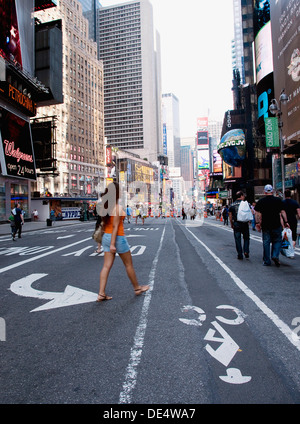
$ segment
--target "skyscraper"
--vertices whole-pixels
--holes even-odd
[[[54,178],[50,177],[44,181],[38,189],[43,190],[44,183],[53,195],[95,195],[103,189],[104,183],[104,124],[103,83],[103,63],[97,59],[97,44],[88,37],[88,20],[83,16],[81,5],[78,0],[60,0],[58,7],[35,13],[42,23],[61,18],[63,22],[63,83],[64,103],[50,107],[38,108],[38,117],[56,116],[57,152],[57,167],[59,175]]]
[[[168,163],[170,167],[180,167],[180,133],[179,110],[179,103],[178,98],[172,93],[162,94],[162,118],[163,124],[166,129],[166,139],[167,149]]]
[[[244,84],[245,82],[244,60],[243,45],[243,32],[242,19],[241,4],[241,0],[233,0],[234,24],[234,38],[232,41],[232,62],[233,70],[238,70],[241,78],[241,83]]]
[[[89,21],[89,38],[94,39],[92,40],[96,41],[97,33],[97,11],[101,6],[100,1],[98,0],[79,0],[79,1],[82,5],[82,10],[83,14]]]
[[[138,0],[115,6],[103,7],[98,10],[98,20],[97,39],[99,51],[99,56],[104,65],[104,99],[105,133],[109,145],[131,151],[151,161],[157,160],[158,148],[161,136],[160,125],[160,114],[161,96],[159,92],[160,80],[159,58],[160,54],[159,50],[158,33],[155,40],[152,6],[148,0]]]

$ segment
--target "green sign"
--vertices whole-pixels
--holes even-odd
[[[265,127],[266,143],[266,147],[269,148],[275,147],[276,148],[280,147],[279,133],[278,126],[278,121],[277,117],[268,117],[270,118],[265,118]]]

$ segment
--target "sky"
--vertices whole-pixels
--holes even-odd
[[[162,93],[172,93],[179,99],[180,121],[180,137],[193,137],[197,130],[197,117],[207,117],[212,120],[223,120],[226,111],[233,108],[232,85],[232,75],[231,42],[234,36],[233,21],[233,0],[149,0],[153,6],[154,25],[160,34],[161,40],[162,84]],[[99,0],[102,6],[109,6],[127,2],[126,0]]]

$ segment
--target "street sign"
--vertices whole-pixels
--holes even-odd
[[[277,117],[267,117],[269,118],[265,118],[265,127],[266,143],[266,147],[268,148],[272,148],[276,147],[276,148],[280,147],[279,133],[278,128],[278,121]]]

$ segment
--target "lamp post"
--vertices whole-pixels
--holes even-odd
[[[281,162],[282,184],[282,190],[283,200],[285,197],[285,175],[284,154],[284,142],[282,132],[283,123],[282,121],[282,117],[281,104],[285,105],[288,100],[288,96],[284,93],[285,89],[282,89],[279,99],[279,104],[276,99],[272,99],[270,105],[269,110],[273,115],[277,115],[278,119],[279,134],[280,144],[280,156]]]

